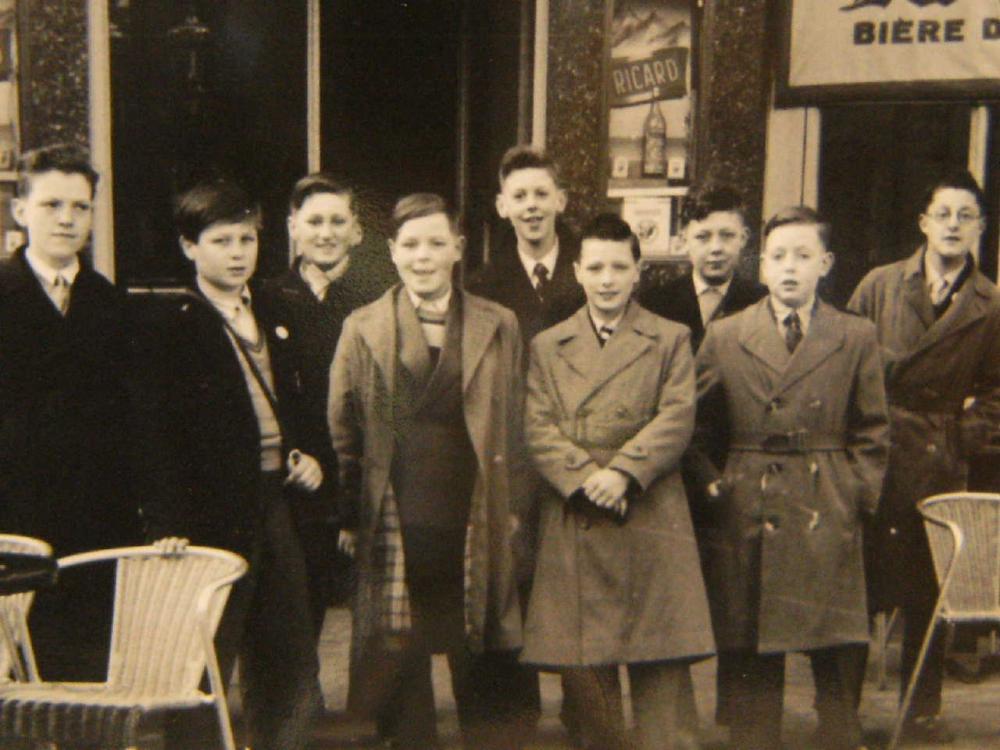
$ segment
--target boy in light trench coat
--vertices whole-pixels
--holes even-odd
[[[968,459],[982,449],[1000,421],[1000,291],[977,269],[974,254],[985,226],[983,193],[974,179],[964,171],[937,180],[926,193],[919,223],[927,242],[907,259],[875,269],[861,281],[848,307],[875,322],[885,370],[893,437],[888,470],[880,507],[866,540],[870,595],[875,611],[901,607],[904,617],[901,687],[907,684],[935,605],[938,587],[924,526],[915,506],[923,497],[967,488]],[[944,645],[941,635],[934,639],[903,732],[912,739],[935,744],[951,742],[955,737],[940,717]]]
[[[532,343],[526,405],[526,444],[535,464],[548,486],[542,496],[538,559],[526,623],[523,661],[562,670],[564,689],[578,711],[584,747],[607,750],[626,747],[617,665],[627,664],[639,744],[643,750],[674,748],[678,688],[691,662],[711,655],[714,649],[697,548],[679,466],[694,427],[694,381],[689,329],[647,312],[630,298],[638,278],[639,246],[628,225],[612,213],[598,216],[584,232],[576,273],[588,303],[565,321],[541,333]]]
[[[827,249],[828,227],[812,208],[794,207],[779,212],[765,226],[761,271],[770,296],[736,315],[710,324],[698,355],[699,428],[694,452],[723,440],[730,445],[722,476],[708,459],[693,462],[715,519],[706,527],[708,588],[717,643],[735,663],[731,721],[731,746],[746,750],[779,750],[786,651],[805,651],[811,657],[819,719],[818,739],[827,750],[852,750],[863,746],[856,705],[862,676],[856,652],[869,640],[862,549],[862,516],[876,509],[889,446],[887,406],[874,327],[865,319],[839,312],[816,297],[816,285],[833,264]],[[700,409],[711,399],[721,399],[721,409]],[[711,424],[702,424],[703,415],[715,415]]]
[[[485,651],[515,650],[521,646],[521,618],[512,557],[513,511],[520,484],[521,342],[515,315],[504,307],[454,287],[451,275],[465,245],[455,217],[437,194],[415,194],[399,199],[393,212],[390,250],[402,282],[347,318],[335,354],[330,378],[329,423],[340,475],[341,549],[356,556],[358,571],[352,635],[351,709],[374,716],[383,738],[402,750],[428,750],[438,746],[430,653],[447,653],[464,742],[468,750],[516,750],[520,738],[495,721],[497,697],[483,673]]]

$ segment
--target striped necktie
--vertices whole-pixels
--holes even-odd
[[[61,274],[56,274],[52,287],[52,291],[51,295],[53,302],[61,315],[65,316],[68,310],[70,295],[70,286],[65,277]]]
[[[416,311],[429,347],[441,349],[443,347],[445,335],[445,328],[447,315],[446,311],[438,311],[430,309],[427,305],[421,304]]]

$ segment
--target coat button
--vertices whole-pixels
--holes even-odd
[[[894,536],[892,537],[898,536],[899,532],[897,528],[895,527],[890,527],[889,532],[890,536]]]
[[[777,527],[770,518],[764,522],[763,526],[765,531],[769,533],[774,533],[777,529]]]
[[[615,413],[617,417],[622,418],[627,417],[629,413],[627,408],[623,406],[619,406],[616,410]]]
[[[933,454],[937,452],[937,448],[936,444],[932,443],[928,443],[926,447],[926,450],[928,454]]]

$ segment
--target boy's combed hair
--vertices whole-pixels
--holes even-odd
[[[746,207],[741,195],[731,187],[720,185],[713,185],[709,184],[692,189],[687,195],[683,202],[681,216],[681,224],[685,225],[692,221],[702,221],[713,212],[733,212],[738,213],[745,223]]]
[[[66,143],[57,143],[38,148],[24,153],[18,158],[17,169],[18,175],[17,192],[20,197],[26,197],[30,191],[32,177],[46,172],[57,171],[66,174],[79,174],[89,182],[92,196],[100,176],[91,164],[88,153],[75,145]]]
[[[637,262],[641,256],[639,240],[632,230],[628,223],[616,214],[608,212],[599,214],[588,223],[581,234],[581,243],[589,239],[623,242],[629,242],[632,255]]]
[[[558,169],[554,161],[543,151],[529,145],[522,144],[511,147],[506,151],[501,159],[499,170],[499,182],[502,189],[505,180],[513,172],[523,169],[543,169],[548,171],[556,185],[560,186],[560,178]]]
[[[355,192],[352,186],[328,173],[322,172],[316,172],[305,176],[298,180],[293,187],[290,198],[289,211],[299,210],[310,196],[318,194],[332,194],[347,197],[349,207],[352,213],[356,213],[355,198]]]
[[[443,213],[447,218],[452,231],[456,236],[460,234],[460,228],[457,216],[452,211],[443,197],[433,193],[414,193],[401,198],[396,202],[390,218],[390,236],[394,238],[398,235],[400,229],[407,221]]]
[[[940,190],[949,188],[967,191],[975,196],[981,214],[985,217],[987,213],[987,204],[984,193],[979,184],[969,171],[964,169],[957,169],[937,176],[930,182],[924,192],[920,206],[921,213],[925,213],[933,201],[936,193]]]
[[[802,225],[815,226],[819,237],[824,247],[829,248],[830,233],[831,229],[829,223],[817,210],[805,205],[787,206],[779,210],[769,219],[764,228],[763,235],[765,240],[777,228],[788,225]]]
[[[190,242],[196,242],[203,231],[210,226],[217,223],[232,223],[251,222],[259,229],[261,225],[261,208],[241,186],[227,180],[216,180],[199,184],[178,195],[174,202],[174,222],[179,235]]]

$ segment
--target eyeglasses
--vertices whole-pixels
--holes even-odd
[[[965,225],[977,221],[983,217],[977,212],[964,210],[960,210],[956,215],[957,222],[961,225]],[[939,209],[927,214],[931,219],[940,224],[944,224],[950,221],[952,217],[952,212],[948,209]]]

